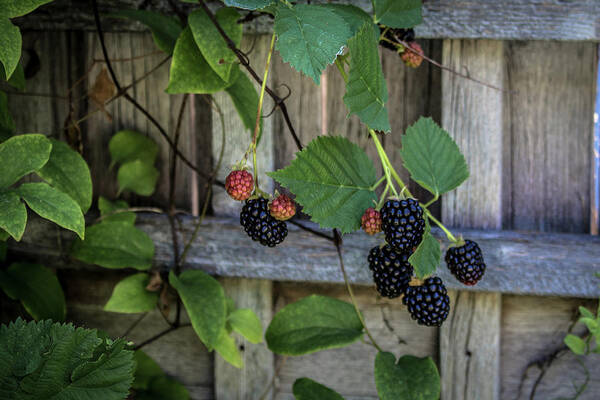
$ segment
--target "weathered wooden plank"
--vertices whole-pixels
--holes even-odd
[[[502,169],[503,141],[503,93],[444,71],[442,75],[442,123],[461,149],[471,170],[469,179],[460,188],[444,196],[442,207],[442,219],[445,223],[461,227],[500,228],[502,219],[503,173]],[[482,293],[452,292],[451,297],[451,313],[440,331],[440,360],[442,400],[498,400],[500,392],[500,331],[501,297],[499,293]],[[504,79],[504,42],[484,40],[445,40],[443,51],[443,62],[456,70],[476,71],[478,78],[495,86],[502,87]]]
[[[296,357],[289,357],[284,361],[280,356],[278,363],[281,367],[278,375],[276,400],[293,399],[292,390],[293,381],[301,377],[309,377],[330,387],[337,391],[347,399],[378,399],[374,381],[374,364],[376,349],[360,341],[350,346],[339,349],[323,351],[308,355]],[[379,344],[387,351],[393,352],[397,356],[412,354],[420,357],[429,356],[437,358],[437,343],[438,329],[421,326],[414,322],[400,300],[391,300],[378,297],[374,288],[356,288],[355,292],[359,306],[372,333]],[[281,283],[276,285],[276,308],[279,309],[290,303],[312,294],[320,294],[350,301],[344,286],[338,285],[311,285],[295,283]]]
[[[508,42],[507,47],[508,87],[511,91],[506,109],[510,130],[505,134],[511,138],[511,151],[505,152],[510,156],[511,185],[506,185],[510,192],[509,209],[505,215],[504,227],[508,229],[528,229],[544,231],[589,232],[589,218],[593,145],[593,122],[596,69],[597,45],[590,43],[529,42]],[[564,63],[556,59],[552,54],[560,54],[571,62]]]
[[[600,280],[592,275],[597,271],[597,261],[600,257],[600,238],[588,235],[555,233],[522,233],[510,231],[453,229],[456,233],[477,241],[482,248],[488,268],[484,279],[474,287],[466,287],[460,284],[442,267],[437,271],[449,288],[454,289],[557,296],[598,297]],[[237,218],[207,218],[199,233],[198,239],[191,247],[186,267],[203,269],[216,275],[230,277],[242,277],[279,280],[342,283],[342,277],[338,267],[335,249],[329,241],[289,225],[290,233],[285,242],[274,248],[268,249],[250,240],[240,226]],[[42,259],[48,264],[63,267],[56,235],[59,230],[49,223],[32,217],[28,223],[24,237],[20,243],[9,241],[9,249],[15,256]],[[372,285],[372,281],[367,265],[366,257],[370,248],[380,243],[380,239],[368,237],[363,232],[344,236],[344,255],[351,281],[358,284]],[[150,235],[156,245],[155,265],[160,266],[172,262],[171,235],[165,216],[143,215],[138,216],[138,227]],[[194,227],[194,218],[181,217],[182,234],[188,238]],[[61,230],[62,250],[67,251],[75,235]],[[443,234],[435,227],[432,234],[443,240]],[[68,268],[81,268],[82,264],[72,263]]]
[[[583,305],[592,310],[596,310],[598,303],[590,300],[525,296],[503,296],[502,315],[502,398],[518,400],[530,399],[533,387],[550,355],[554,352],[564,348],[563,339],[577,314],[578,306]],[[571,398],[576,394],[572,383],[582,384],[585,376],[583,368],[576,357],[568,351],[562,351],[551,364],[538,386],[533,399]],[[586,392],[579,399],[591,400],[600,398],[600,382],[597,378],[600,374],[600,354],[588,356],[583,360],[589,371],[591,379]],[[585,331],[581,325],[574,330],[574,334],[581,334]]]
[[[425,38],[463,38],[541,40],[600,40],[600,6],[596,0],[573,0],[566,2],[559,2],[551,0],[480,0],[476,1],[430,0],[423,3],[423,23],[416,28],[417,36]],[[72,0],[57,0],[51,5],[40,8],[34,14],[18,20],[19,24],[28,29],[76,29],[89,30],[93,29],[93,17],[86,2]],[[120,8],[137,8],[140,2],[133,0],[103,0],[100,4],[102,11],[107,12]],[[105,22],[108,30],[142,30],[141,25],[115,20]],[[249,28],[265,34],[271,27],[271,21],[267,18],[262,18],[256,24],[249,24]],[[167,0],[161,0],[152,2],[151,9],[172,13]],[[347,0],[335,2],[357,4],[370,11],[370,2],[364,0],[354,1]],[[181,9],[189,10],[193,6],[180,4]]]

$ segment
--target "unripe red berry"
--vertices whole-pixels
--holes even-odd
[[[361,219],[361,224],[362,228],[367,234],[372,235],[381,232],[381,227],[382,221],[380,213],[370,206],[364,213]]]
[[[241,201],[248,199],[251,195],[253,191],[254,186],[254,182],[252,174],[247,171],[243,170],[235,170],[230,173],[226,178],[225,187],[227,192],[232,198],[236,200]]]
[[[401,54],[401,58],[404,63],[408,66],[413,68],[417,68],[422,62],[424,53],[421,47],[418,43],[414,42],[408,43],[410,48],[405,48],[404,52]]]
[[[273,200],[269,205],[270,213],[273,217],[280,221],[284,221],[289,219],[295,215],[296,209],[294,201],[288,196],[284,194],[281,194]]]

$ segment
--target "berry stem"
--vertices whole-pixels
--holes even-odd
[[[263,104],[270,64],[271,58],[273,51],[276,37],[275,33],[273,33],[268,54],[263,77],[257,110],[256,119],[251,146],[252,150],[253,160],[253,168],[255,184],[256,190],[259,191],[258,173],[256,157],[256,151],[258,134],[260,130],[260,124],[262,108]]]
[[[429,207],[432,204],[436,202],[439,198],[439,194],[436,194],[431,200],[424,205],[425,208]]]
[[[378,187],[379,187],[382,182],[386,179],[384,175],[383,177],[382,177],[372,186],[371,186],[370,190],[374,190]]]
[[[340,57],[337,57],[335,61],[336,66],[338,69],[345,83],[348,83],[348,76],[345,70],[343,63],[340,59]]]
[[[378,154],[380,158],[386,180],[387,180],[387,184],[386,188],[390,188],[397,198],[398,194],[391,178],[391,172],[389,166],[389,160],[387,160],[387,156],[374,130],[369,128],[369,133],[373,138]],[[401,187],[404,187],[403,183]]]
[[[449,240],[454,243],[458,243],[459,241],[444,225],[431,214],[427,208],[424,208],[426,214],[428,218],[438,225],[444,232]]]
[[[386,199],[386,197],[389,191],[389,185],[386,185],[384,191],[377,204],[377,209],[378,211],[382,209],[381,208]]]

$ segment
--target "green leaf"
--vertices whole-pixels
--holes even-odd
[[[218,339],[214,345],[214,350],[226,361],[232,365],[238,368],[243,368],[243,361],[240,354],[235,341],[228,333],[226,329],[222,328],[219,335]]]
[[[8,104],[8,100],[7,96],[4,92],[0,91],[0,143],[10,138],[14,134],[15,130],[15,124],[9,111]]]
[[[165,375],[164,373],[157,363],[142,350],[137,350],[134,354],[134,359],[136,363],[135,378],[131,388],[136,390],[140,389],[146,389],[150,387],[150,382],[154,379]]]
[[[231,82],[231,74],[238,60],[236,55],[228,48],[227,44],[207,14],[202,9],[198,9],[189,14],[189,25],[196,43],[206,61],[217,75],[225,82]],[[215,16],[219,24],[236,45],[239,49],[242,37],[242,24],[238,24],[237,21],[241,16],[234,8],[221,8],[216,12]]]
[[[584,317],[589,318],[595,318],[594,314],[585,307],[584,306],[580,306],[579,309],[580,314]]]
[[[23,66],[19,63],[16,68],[11,77],[7,80],[4,70],[0,68],[0,80],[8,81],[6,82],[13,87],[19,90],[24,91],[26,86],[26,83]]]
[[[160,50],[168,54],[172,54],[178,37],[182,31],[182,27],[177,18],[165,15],[161,13],[148,10],[122,9],[106,15],[110,17],[131,19],[139,22],[147,26],[151,31],[155,43]]]
[[[85,221],[80,206],[68,195],[52,187],[45,183],[27,183],[21,185],[16,191],[32,210],[42,217],[51,221],[64,228],[75,232],[79,237],[83,239],[85,234]]]
[[[30,13],[40,6],[49,3],[54,0],[0,0],[0,15],[5,16],[12,18],[19,17]]]
[[[344,400],[342,396],[333,390],[309,378],[298,378],[293,385],[293,393],[296,400]]]
[[[284,61],[289,63],[296,69],[311,77],[319,85],[321,72],[330,64],[334,62],[336,57],[341,51],[347,40],[351,37],[352,33],[344,18],[327,8],[316,5],[301,5],[292,6],[278,5],[275,16],[274,30],[278,38],[276,47]]]
[[[128,394],[133,377],[134,362],[132,352],[125,349],[125,340],[101,339],[97,331],[77,328],[70,324],[53,323],[50,320],[26,323],[19,318],[17,321],[0,327],[0,398],[29,399],[92,399],[115,400],[124,399]]]
[[[24,176],[39,169],[45,165],[49,158],[52,146],[51,142],[43,135],[37,134],[28,134],[13,137],[0,144],[0,175],[0,189],[8,187]]]
[[[250,130],[250,134],[253,135],[258,107],[259,96],[254,86],[248,77],[241,72],[237,81],[225,90],[229,94],[241,120],[246,128],[246,129]],[[257,140],[259,143],[261,136],[263,123],[261,118],[260,123],[260,129]]]
[[[375,381],[378,394],[381,400],[438,400],[440,396],[440,377],[436,365],[430,357],[422,358],[406,355],[402,357],[395,364],[395,358],[393,354],[385,352],[379,352],[376,357],[375,364]]]
[[[138,273],[125,278],[117,283],[110,298],[104,307],[105,311],[124,313],[138,313],[152,311],[156,306],[158,299],[158,293],[146,290],[149,280],[149,275],[142,273]]]
[[[71,251],[71,255],[78,260],[108,268],[116,269],[125,268],[134,268],[140,270],[146,270],[151,267],[154,255],[154,244],[152,240],[147,234],[127,223],[106,221],[87,228],[85,241],[81,240],[74,241]]]
[[[387,132],[391,130],[387,110],[385,106],[388,100],[387,87],[379,57],[377,42],[373,24],[369,22],[364,24],[356,36],[349,40],[350,58],[350,68],[344,101],[350,113],[355,114],[371,129]]]
[[[5,245],[4,241],[5,242],[11,236],[6,231],[1,228],[0,229],[0,242],[1,242]]]
[[[17,241],[21,239],[25,229],[27,220],[27,212],[24,204],[20,200],[19,196],[13,191],[0,191],[0,227]]]
[[[236,74],[239,74],[239,68],[234,68],[231,73],[230,78],[230,82],[225,82],[215,73],[201,53],[195,41],[190,27],[188,25],[179,37],[176,44],[171,64],[169,82],[166,92],[170,94],[188,93],[205,94],[212,94],[221,91],[234,82],[236,78]]]
[[[469,177],[469,172],[465,159],[458,147],[449,134],[440,127],[430,118],[421,117],[417,122],[408,128],[406,133],[402,140],[402,148],[400,152],[406,168],[411,174],[412,179],[435,195],[440,195],[456,188]]]
[[[220,343],[222,338],[220,337],[224,329],[226,317],[226,303],[223,289],[219,282],[204,272],[199,270],[186,270],[178,278],[171,270],[169,276],[169,282],[178,292],[189,316],[193,327],[202,342],[210,348],[215,348],[218,342]]]
[[[595,318],[591,318],[583,317],[585,318],[580,318],[579,322],[584,323],[590,332],[593,334],[599,329],[599,325]]]
[[[409,258],[409,262],[414,268],[415,275],[421,280],[435,272],[440,262],[441,255],[440,242],[430,234],[430,227],[427,222],[425,232],[422,241],[419,245],[416,250]]]
[[[228,6],[232,7],[236,7],[250,10],[254,10],[263,8],[271,4],[275,0],[224,0],[224,3]]]
[[[90,171],[87,164],[80,154],[70,148],[66,143],[52,139],[52,148],[48,162],[36,173],[51,185],[68,195],[78,203],[83,213],[87,212],[91,205],[92,199],[92,183]]]
[[[263,331],[261,322],[252,309],[237,309],[229,314],[227,321],[233,329],[236,332],[244,337],[250,342],[256,344],[262,342]]]
[[[140,392],[141,393],[136,392],[135,400],[189,400],[190,396],[188,390],[182,384],[171,378],[165,375],[157,378],[151,381],[148,390]]]
[[[297,196],[295,200],[304,207],[304,212],[310,215],[312,220],[318,223],[324,228],[339,228],[344,234],[360,228],[360,219],[365,209],[372,205],[377,198],[372,188],[376,180],[376,173],[372,162],[362,149],[345,138],[328,136],[320,136],[315,139],[302,151],[296,154],[296,158],[286,168],[268,174],[274,179]]]
[[[374,5],[375,21],[392,28],[411,28],[421,23],[422,21],[422,0],[374,0]]]
[[[149,196],[153,194],[159,177],[159,172],[153,165],[141,160],[135,160],[124,164],[120,167],[117,174],[117,178],[119,185],[119,192],[129,190],[141,196]]]
[[[312,295],[286,306],[275,315],[268,328],[265,336],[269,349],[277,354],[290,355],[301,355],[327,349],[343,347],[358,340],[363,335],[363,328],[354,308],[350,303],[328,297],[316,295]]]
[[[9,297],[16,300],[20,300],[27,312],[36,320],[49,319],[56,321],[64,321],[66,314],[66,306],[64,294],[61,286],[55,274],[49,269],[39,264],[21,263],[14,263],[5,271],[0,272],[0,286]]]
[[[585,353],[586,349],[586,345],[584,341],[579,337],[573,334],[569,334],[565,337],[564,342],[572,352],[578,355],[582,355]]]
[[[117,200],[114,202],[112,202],[102,196],[98,197],[98,206],[100,213],[103,218],[102,222],[122,222],[131,225],[135,224],[136,217],[135,213],[130,211],[120,212],[116,212],[120,210],[125,210],[129,208],[129,206],[125,201],[121,200]]]
[[[158,152],[158,146],[155,141],[144,135],[138,132],[129,130],[123,130],[116,133],[109,142],[109,150],[111,157],[111,166],[117,163],[123,164],[132,161],[141,160],[151,165],[155,162]]]
[[[5,73],[4,75],[10,79],[18,64],[21,54],[22,38],[18,27],[12,24],[10,20],[2,15],[0,11],[0,62],[3,64]],[[2,5],[0,3],[0,9],[2,9]]]
[[[373,23],[371,16],[360,8],[356,6],[352,5],[344,4],[324,4],[320,6],[329,9],[335,13],[343,18],[350,28],[351,36],[354,36],[362,28],[365,23]],[[374,37],[378,38],[379,34]],[[378,44],[375,42],[376,46]]]

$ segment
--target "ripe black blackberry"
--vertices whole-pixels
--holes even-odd
[[[450,309],[450,303],[447,291],[442,281],[439,277],[430,277],[425,280],[422,286],[409,286],[406,290],[405,295],[401,301],[407,306],[412,318],[418,321],[419,325],[434,326],[440,326],[447,317]]]
[[[286,237],[288,232],[286,223],[278,220],[271,216],[269,211],[268,200],[261,196],[260,198],[247,200],[244,205],[240,214],[240,222],[246,232],[253,240],[258,241],[265,246],[273,247],[282,242]]]
[[[404,200],[398,200],[394,199],[386,201],[381,210],[382,224],[382,229],[385,234],[386,241],[397,252],[411,254],[421,241],[422,239],[425,227],[425,221],[423,217],[423,210],[417,200],[409,198]]]
[[[486,267],[481,250],[476,242],[469,240],[465,240],[465,244],[459,247],[451,247],[446,251],[445,260],[450,271],[459,281],[466,285],[474,285],[483,277]]]
[[[409,285],[413,272],[413,268],[408,261],[409,255],[405,253],[397,253],[387,244],[382,248],[378,246],[372,248],[368,256],[369,267],[372,272],[374,281],[378,291],[382,296],[390,298],[395,298],[403,294],[406,289]]]

